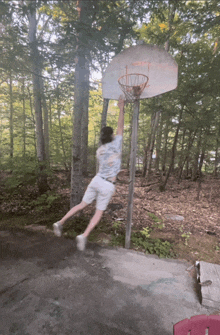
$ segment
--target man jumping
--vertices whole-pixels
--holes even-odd
[[[96,211],[83,234],[76,236],[77,249],[83,251],[86,246],[87,239],[90,233],[100,221],[104,211],[105,211],[115,191],[115,186],[117,174],[119,173],[121,164],[122,146],[122,140],[124,125],[124,100],[120,97],[118,104],[120,111],[119,115],[117,132],[116,137],[113,133],[113,129],[110,127],[102,127],[100,139],[102,144],[97,150],[96,154],[99,164],[99,170],[88,186],[81,203],[72,208],[61,220],[53,224],[53,230],[55,235],[59,237],[62,235],[62,229],[67,219],[68,219],[78,212],[84,209],[87,205],[91,204],[96,199]]]

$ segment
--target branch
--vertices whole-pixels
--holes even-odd
[[[38,40],[40,40],[44,32],[45,28],[46,28],[49,21],[52,17],[52,15],[50,15],[47,19],[43,26],[41,31],[38,37]]]

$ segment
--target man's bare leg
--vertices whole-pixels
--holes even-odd
[[[85,208],[88,204],[83,201],[81,203],[77,205],[70,209],[70,211],[59,221],[53,224],[53,229],[54,233],[57,237],[61,237],[62,235],[62,231],[63,225],[66,221],[68,219],[78,212]]]
[[[78,212],[84,209],[88,204],[83,201],[81,203],[75,206],[68,211],[70,212],[67,212],[67,213],[59,222],[63,225],[67,219],[68,219]]]
[[[89,235],[91,232],[100,221],[104,211],[100,210],[97,209],[94,215],[90,221],[90,222],[86,229],[82,235],[78,235],[76,238],[77,244],[77,248],[82,251],[84,250],[86,245],[87,239]]]
[[[88,237],[90,233],[100,221],[104,211],[100,210],[97,209],[94,215],[90,221],[90,222],[83,234],[86,238]]]

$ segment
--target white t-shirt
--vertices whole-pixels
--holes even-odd
[[[99,171],[97,175],[104,178],[111,178],[117,176],[120,170],[121,166],[122,143],[122,135],[116,135],[113,141],[105,144],[99,147],[96,152],[96,156],[99,162]]]

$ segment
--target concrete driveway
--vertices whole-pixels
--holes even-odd
[[[173,335],[173,324],[185,318],[200,314],[212,314],[216,311],[202,307],[196,290],[196,281],[193,275],[193,269],[189,270],[190,264],[184,261],[172,260],[166,260],[119,248],[103,248],[95,244],[89,243],[85,252],[77,252],[75,241],[68,239],[55,237],[50,233],[34,233],[19,231],[9,231],[5,230],[0,232],[0,335],[56,335],[84,334],[107,335],[143,334],[152,335]]]

